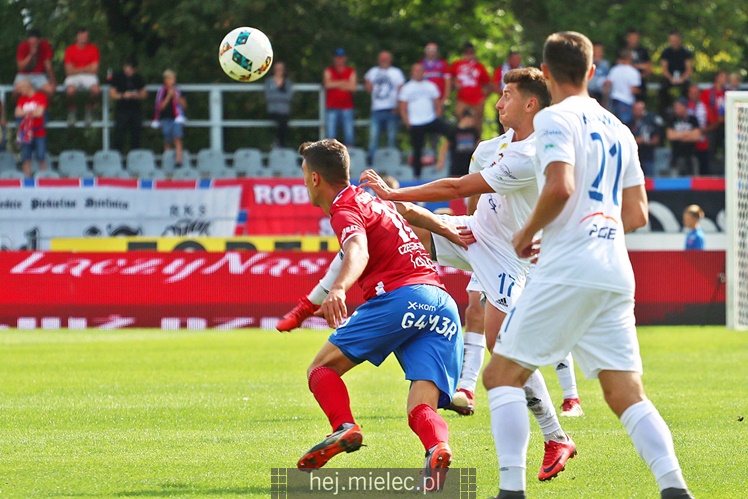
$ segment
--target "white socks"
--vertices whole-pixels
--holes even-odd
[[[541,429],[546,443],[551,440],[565,442],[567,439],[566,435],[562,429],[559,422],[543,376],[539,370],[535,370],[528,379],[524,387],[527,408],[533,413]]]
[[[307,296],[310,302],[316,305],[320,305],[327,296],[330,288],[339,274],[342,265],[343,253],[341,250],[330,264],[327,272],[319,282]]]
[[[653,474],[661,490],[668,488],[687,489],[674,449],[670,430],[652,403],[648,399],[631,406],[623,412],[620,419],[631,438],[639,454],[649,467]]]
[[[574,368],[574,360],[570,352],[564,360],[556,365],[556,373],[563,391],[564,399],[578,399],[579,397],[576,384],[576,380]]]
[[[526,411],[527,404],[524,389],[513,387],[501,386],[487,391],[491,420],[491,426],[499,463],[500,485],[500,490],[517,491],[524,491],[526,486],[526,457],[530,433],[529,421]]]
[[[463,336],[464,340],[464,356],[461,375],[459,383],[459,387],[475,393],[476,386],[480,371],[484,361],[486,345],[485,335],[473,332],[465,332]]]

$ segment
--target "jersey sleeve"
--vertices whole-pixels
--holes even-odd
[[[407,102],[409,98],[409,93],[410,85],[406,83],[401,88],[398,94],[398,101],[401,102]]]
[[[567,122],[556,112],[547,109],[539,112],[534,119],[534,128],[537,139],[537,155],[540,162],[541,171],[544,172],[546,167],[553,162],[562,162],[575,165],[576,161],[573,137],[573,132]]]
[[[365,73],[364,78],[364,80],[367,81],[371,81],[371,80],[373,77],[373,73],[375,70],[375,68],[371,68]]]
[[[537,184],[534,163],[534,158],[516,151],[505,151],[500,159],[496,164],[489,167],[480,172],[484,179],[497,194],[505,195],[514,191],[528,186]]]
[[[331,217],[331,225],[338,239],[341,249],[343,249],[346,242],[354,236],[361,235],[366,236],[366,229],[364,220],[361,213],[350,208],[346,207],[335,211]]]

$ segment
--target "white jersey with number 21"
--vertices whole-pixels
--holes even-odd
[[[559,216],[544,228],[539,259],[533,274],[533,281],[580,286],[633,294],[635,286],[633,272],[625,244],[621,215],[622,189],[644,184],[644,176],[640,166],[635,140],[629,129],[617,118],[591,98],[574,96],[537,113],[534,119],[537,153],[540,160],[538,178],[541,191],[545,181],[545,169],[551,162],[563,162],[573,165],[575,189]]]

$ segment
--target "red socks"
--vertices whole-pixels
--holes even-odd
[[[448,442],[449,431],[446,423],[441,416],[438,415],[436,411],[426,404],[420,404],[411,411],[408,418],[409,426],[422,442],[426,451],[430,449],[441,442]]]
[[[317,367],[311,371],[308,380],[309,388],[322,409],[327,416],[334,432],[342,423],[355,423],[350,408],[350,401],[347,389],[342,379],[333,369],[326,367]]]

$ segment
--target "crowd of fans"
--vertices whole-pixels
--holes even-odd
[[[717,70],[709,87],[694,85],[693,53],[684,46],[680,33],[672,31],[658,61],[662,75],[655,76],[649,50],[641,45],[638,30],[629,29],[613,64],[606,58],[604,44],[594,44],[595,73],[589,84],[589,93],[630,127],[638,142],[642,165],[647,176],[666,173],[674,175],[718,175],[724,171],[724,114],[725,92],[740,86],[740,75]],[[492,73],[477,59],[475,47],[469,42],[462,47],[461,56],[451,63],[440,57],[437,43],[426,44],[423,58],[409,66],[410,79],[394,64],[391,52],[379,52],[376,64],[364,73],[362,80],[371,100],[367,162],[371,163],[384,135],[386,147],[396,148],[401,124],[407,129],[412,153],[410,159],[415,177],[421,176],[424,148],[440,152],[432,161],[442,170],[449,151],[450,176],[465,174],[470,154],[477,144],[485,121],[498,119],[493,113],[485,117],[486,102],[492,94],[502,94],[504,73],[522,66],[522,53],[513,50]],[[29,29],[26,39],[19,44],[16,57],[18,71],[14,83],[16,137],[25,176],[31,175],[31,158],[35,158],[40,170],[46,169],[46,115],[57,84],[52,65],[53,48],[37,29]],[[77,125],[77,93],[86,92],[84,126],[91,126],[100,94],[99,69],[100,55],[86,28],[79,28],[74,42],[66,48],[64,58],[67,125]],[[354,96],[360,75],[348,61],[346,50],[340,47],[334,51],[331,65],[324,70],[322,81],[325,93],[325,135],[340,138],[346,145],[354,146]],[[115,103],[114,149],[123,150],[127,137],[130,149],[139,149],[143,118],[142,102],[147,96],[144,79],[139,75],[135,59],[127,59],[118,73],[107,75],[110,97]],[[165,150],[175,149],[177,167],[182,161],[186,101],[178,86],[175,71],[165,70],[163,85],[156,94],[153,127],[162,129]],[[276,60],[272,73],[263,80],[269,118],[276,123],[273,147],[287,147],[293,88],[284,63]],[[665,173],[656,151],[669,151]],[[647,83],[659,83],[657,96],[647,94]],[[5,127],[5,114],[0,108],[0,126]],[[656,103],[656,112],[648,110],[647,102]],[[7,137],[4,132],[0,149],[4,149]],[[446,138],[439,147],[440,136]]]

